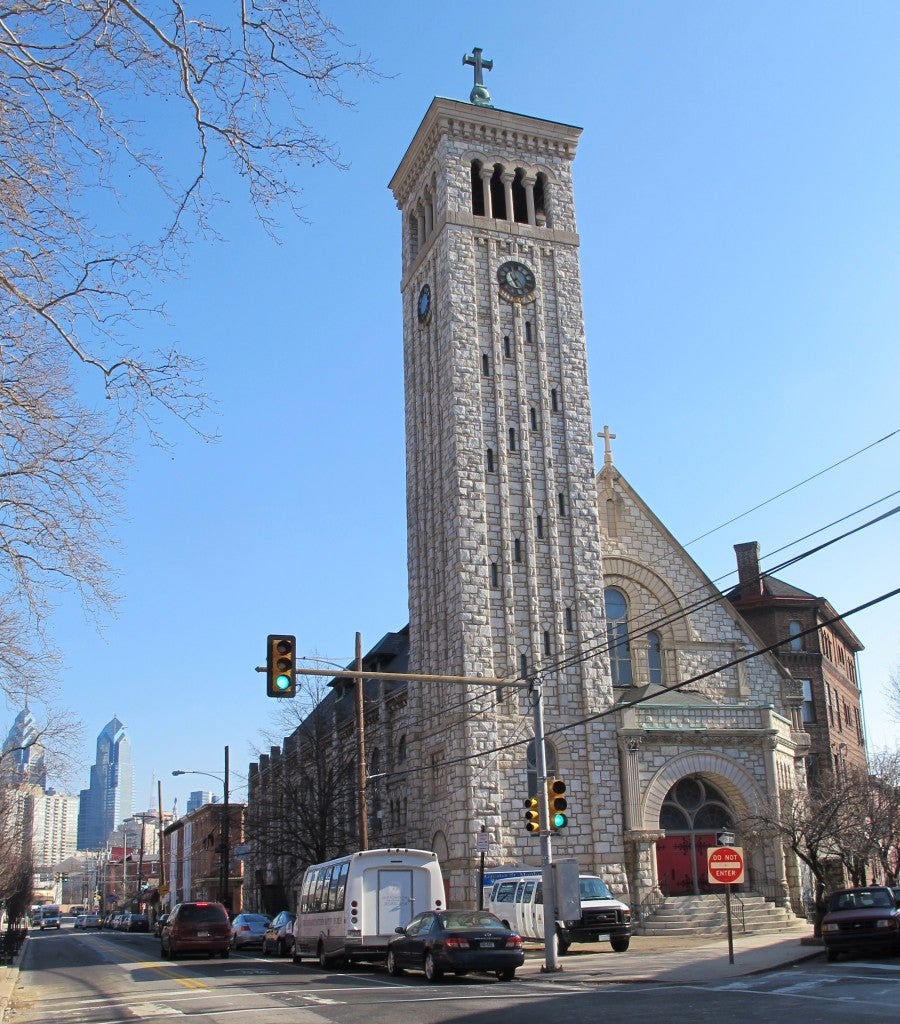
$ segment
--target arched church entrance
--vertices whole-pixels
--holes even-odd
[[[667,835],[656,842],[657,873],[659,889],[666,895],[697,894],[721,890],[721,886],[709,885],[706,867],[708,848],[717,844],[717,833],[721,830],[733,831],[734,813],[729,802],[719,789],[704,776],[692,775],[680,779],[668,792],[660,808],[659,826]]]

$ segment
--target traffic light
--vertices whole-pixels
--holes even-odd
[[[296,642],[294,636],[282,635],[267,635],[267,696],[272,697],[288,697],[292,698],[296,696]]]
[[[532,833],[540,832],[539,809],[538,797],[532,796],[524,799],[525,815],[525,828],[527,832]]]
[[[547,797],[550,827],[551,831],[560,831],[568,825],[568,818],[565,812],[568,806],[567,801],[563,795],[567,789],[563,780],[556,778],[548,778],[546,784]]]

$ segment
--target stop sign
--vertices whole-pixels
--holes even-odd
[[[719,884],[738,884],[744,882],[744,860],[742,847],[710,847],[707,851],[707,869],[709,882]]]

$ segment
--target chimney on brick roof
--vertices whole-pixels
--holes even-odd
[[[762,595],[762,582],[759,561],[759,543],[754,541],[734,545],[737,561],[739,585],[741,598],[750,598]]]

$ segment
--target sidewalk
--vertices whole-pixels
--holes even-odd
[[[26,938],[13,962],[8,966],[0,966],[0,1021],[5,1020],[14,989],[18,981],[19,969],[25,959],[29,954],[29,939]]]
[[[755,934],[735,934],[733,938],[733,963],[729,962],[727,935],[709,938],[633,936],[627,953],[613,953],[607,943],[573,945],[566,955],[558,958],[562,971],[554,973],[543,972],[544,952],[541,946],[526,946],[526,962],[517,975],[530,981],[540,980],[561,983],[571,982],[601,984],[636,982],[650,982],[668,984],[691,984],[732,979],[786,966],[822,955],[823,945],[812,938],[812,926],[804,923],[778,932]]]

